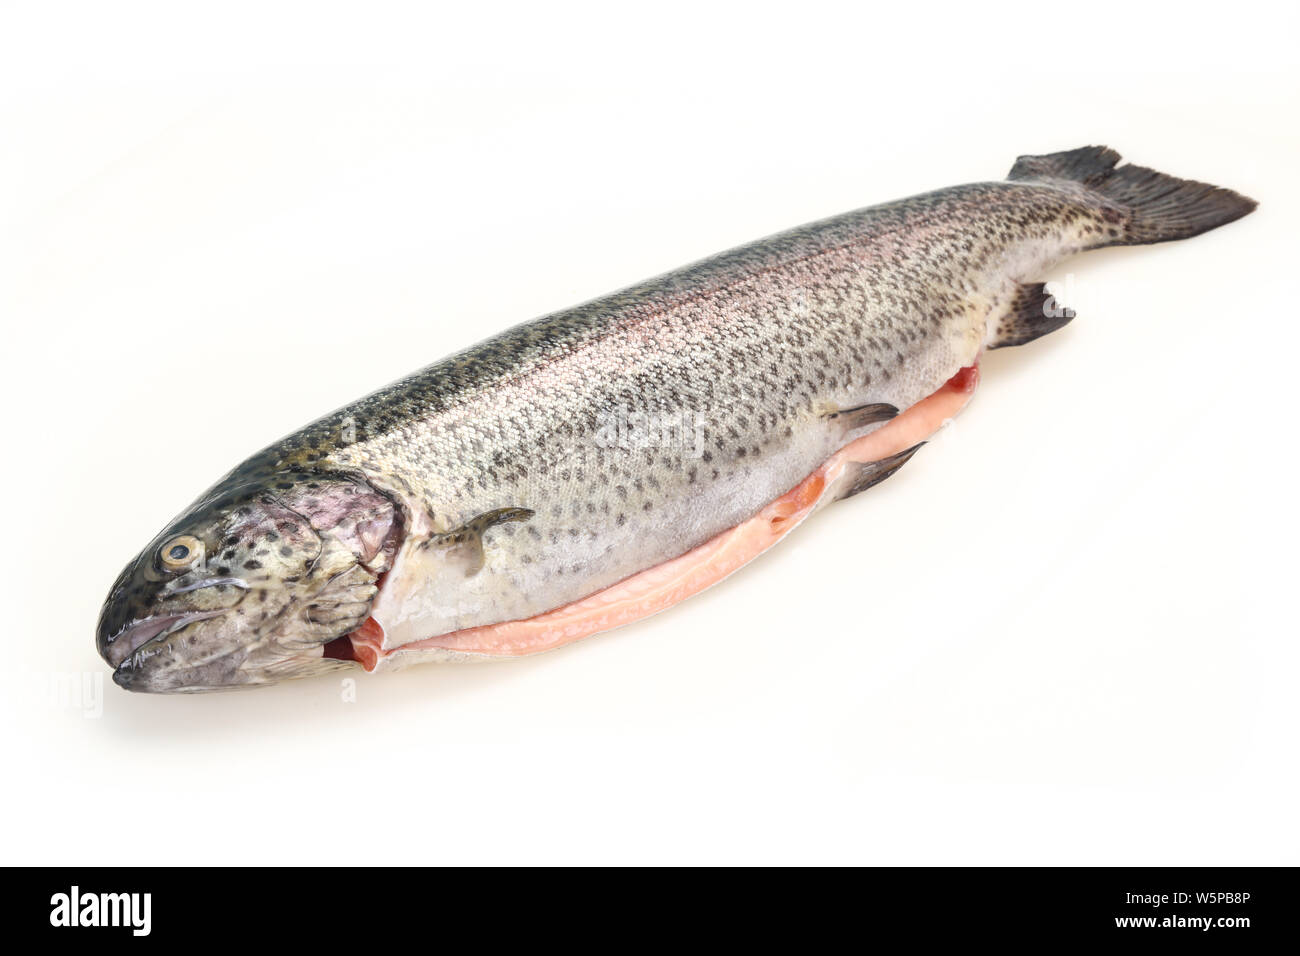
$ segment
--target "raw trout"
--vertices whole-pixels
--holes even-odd
[[[345,668],[382,669],[417,661],[483,660],[526,656],[644,617],[696,593],[748,562],[825,504],[857,494],[896,472],[971,397],[981,350],[1028,343],[1071,320],[1038,280],[1053,263],[1082,250],[1187,238],[1247,215],[1256,203],[1231,191],[1124,164],[1110,148],[1086,148],[1018,159],[1006,180],[954,187],[830,218],[733,250],[604,298],[515,327],[322,418],[238,465],[152,540],[115,581],[100,618],[96,643],[120,686],[136,691],[183,692],[263,684]]]

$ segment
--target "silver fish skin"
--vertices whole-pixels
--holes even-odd
[[[309,485],[353,486],[373,528],[364,542],[351,530],[346,549],[374,592],[361,611],[296,642],[307,649],[280,659],[286,677],[334,666],[318,650],[371,615],[381,620],[392,648],[461,629],[529,618],[580,599],[684,553],[757,514],[849,442],[880,427],[892,411],[912,408],[988,348],[1027,342],[1064,324],[1072,314],[1052,309],[1038,280],[1058,260],[1084,250],[1189,237],[1246,215],[1255,203],[1233,192],[1118,163],[1119,155],[1101,146],[1020,158],[1007,180],[958,186],[825,219],[733,250],[606,297],[514,327],[330,414],[247,460],[168,526],[123,573],[105,607],[98,641],[122,685],[143,690],[188,690],[271,681],[263,663],[237,663],[225,676],[188,668],[178,635],[193,627],[222,631],[219,614],[162,636],[173,652],[166,680],[151,672],[153,658],[111,652],[116,639],[158,616],[159,550],[183,534],[218,550],[231,515],[253,503],[297,501],[326,542],[348,508],[315,501]],[[226,567],[251,591],[273,591],[281,631],[289,630],[311,597],[285,598],[284,573],[257,577]],[[246,621],[241,632],[255,643],[264,632]]]

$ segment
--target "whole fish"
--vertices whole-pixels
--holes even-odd
[[[318,420],[238,465],[152,540],[115,581],[98,623],[97,644],[122,688],[177,693],[268,683],[345,668],[382,669],[413,662],[498,659],[531,654],[653,614],[712,584],[765,550],[819,507],[858,493],[892,474],[971,397],[981,350],[1030,342],[1072,319],[1038,281],[1054,262],[1083,250],[1187,238],[1245,216],[1256,203],[1233,192],[1126,164],[1110,148],[1086,148],[1018,159],[1006,180],[953,187],[823,220],[735,249],[604,298],[512,328]]]

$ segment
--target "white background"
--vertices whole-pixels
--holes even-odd
[[[1245,864],[1298,863],[1295,388],[1298,93],[1293,5],[1239,2],[1202,16],[1126,3],[976,5],[926,11],[909,4],[488,4],[254,4],[6,4],[0,13],[0,306],[3,310],[3,646],[1,840],[4,863],[723,862]],[[332,408],[504,327],[803,221],[945,185],[1003,176],[1017,155],[1105,142],[1146,166],[1235,188],[1262,201],[1249,219],[1185,243],[1091,253],[1053,273],[1078,320],[1040,343],[988,355],[976,401],[893,481],[821,514],[782,546],[717,588],[649,621],[525,662],[362,676],[352,705],[331,677],[240,694],[153,698],[119,691],[92,647],[96,612],[119,568],[196,493],[250,452]],[[102,676],[102,700],[90,717],[50,688],[82,673]]]

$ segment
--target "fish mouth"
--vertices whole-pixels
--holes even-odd
[[[155,615],[129,623],[112,636],[101,640],[100,647],[101,656],[112,666],[119,671],[139,652],[152,642],[159,642],[192,623],[224,614],[228,609],[214,610]]]

